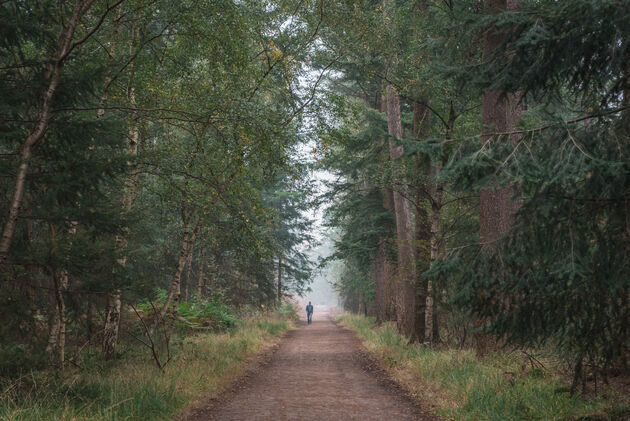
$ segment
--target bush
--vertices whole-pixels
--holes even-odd
[[[294,303],[286,301],[276,307],[276,313],[283,317],[291,319],[295,321],[299,320],[299,316],[297,314],[297,310]]]
[[[224,331],[235,326],[237,319],[227,305],[223,303],[221,297],[215,296],[211,300],[205,301],[181,301],[178,306],[178,316],[176,322],[176,326],[181,329],[207,329],[217,331]],[[148,300],[144,300],[135,307],[139,310],[145,318],[152,318],[156,310],[161,308],[164,304],[167,297],[167,292],[159,287],[156,291],[156,301],[152,302]]]

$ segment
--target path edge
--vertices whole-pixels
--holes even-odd
[[[368,350],[363,343],[357,332],[345,326],[334,318],[330,318],[334,325],[341,329],[346,330],[353,334],[359,345],[359,353],[360,364],[363,369],[372,376],[380,383],[395,394],[410,402],[422,416],[422,421],[446,421],[447,419],[440,416],[432,411],[436,408],[412,390],[404,383],[400,382],[395,379],[387,368],[384,362],[379,359]]]
[[[245,361],[243,371],[236,377],[228,382],[217,390],[202,395],[180,411],[173,419],[173,421],[206,421],[213,418],[208,418],[214,409],[231,398],[241,389],[247,385],[247,383],[270,363],[272,358],[286,338],[296,331],[302,325],[301,320],[293,324],[295,325],[263,347],[263,349],[255,354]]]

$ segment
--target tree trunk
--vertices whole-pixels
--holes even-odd
[[[177,316],[178,307],[181,297],[181,277],[185,262],[192,251],[196,236],[200,229],[202,221],[200,217],[195,227],[192,231],[186,234],[182,246],[182,248],[176,271],[172,281],[171,291],[173,306],[173,316]]]
[[[187,262],[186,277],[186,281],[184,285],[184,300],[187,301],[189,300],[189,296],[188,293],[190,284],[191,286],[192,278],[192,261],[194,250],[194,243],[189,253]]]
[[[29,168],[29,161],[32,156],[33,150],[46,134],[52,115],[52,106],[60,84],[65,61],[73,47],[72,42],[75,31],[87,9],[84,1],[76,0],[72,16],[62,30],[58,39],[57,48],[48,65],[44,76],[47,83],[47,88],[41,95],[36,122],[33,128],[22,145],[19,154],[19,165],[14,178],[14,185],[7,218],[4,224],[0,241],[0,269],[8,262],[8,255],[15,232],[24,196],[27,175]]]
[[[65,270],[55,271],[54,270],[55,294],[58,310],[58,335],[57,348],[58,366],[59,370],[63,372],[65,365],[65,353],[66,333],[65,304],[64,293],[68,285],[68,276]]]
[[[372,268],[372,279],[374,283],[375,291],[375,302],[376,322],[379,324],[388,320],[387,309],[387,294],[385,273],[386,257],[386,250],[385,239],[381,239],[379,242]]]
[[[108,359],[113,357],[118,337],[122,296],[122,289],[116,289],[107,293],[106,318],[103,334],[103,346],[102,346],[104,357]],[[130,172],[125,179],[122,201],[123,212],[127,213],[131,211],[137,195],[138,184],[139,168],[132,162],[128,161]],[[128,154],[133,157],[137,156],[140,139],[140,132],[137,121],[134,120],[130,126],[129,135]],[[124,234],[116,237],[116,245],[119,250],[123,250],[127,244],[127,239]],[[125,255],[117,261],[122,267],[126,266],[127,256]],[[135,103],[135,97],[132,88],[129,95],[131,103]]]
[[[427,283],[422,274],[429,266],[431,260],[430,255],[430,246],[431,232],[428,213],[426,209],[429,189],[427,183],[422,180],[418,180],[415,195],[415,246],[417,295],[416,322],[416,333],[419,342],[425,342],[427,291]],[[417,141],[420,141],[428,135],[428,131],[430,124],[430,116],[428,107],[418,102],[414,102],[413,111],[414,121],[413,134]],[[416,171],[418,175],[425,174],[430,176],[428,166],[425,162],[428,158],[426,157],[416,157]]]
[[[386,321],[395,320],[396,316],[395,307],[395,292],[393,270],[393,264],[390,258],[387,248],[388,237],[379,239],[378,247],[375,256],[372,271],[373,279],[375,287],[375,302],[377,323],[381,323]],[[382,187],[381,192],[383,208],[393,212],[394,210],[393,195],[391,189],[387,187]],[[386,114],[387,110],[386,102],[382,100],[382,95],[376,95],[380,99],[375,106],[377,110]],[[389,160],[389,152],[383,159]],[[382,138],[380,141],[385,142]]]
[[[433,171],[433,175],[434,185],[432,193],[431,232],[430,230],[430,257],[432,265],[439,257],[440,251],[440,236],[441,238],[440,226],[443,192],[443,188],[438,179],[441,168],[441,163],[435,163]],[[428,280],[427,285],[425,327],[425,340],[430,343],[434,343],[434,334],[436,330],[436,325],[435,321],[436,311],[435,304],[436,290],[432,280]]]
[[[95,331],[94,320],[94,301],[93,303],[94,298],[91,294],[87,294],[86,299],[87,297],[87,304],[86,325],[88,333],[88,339],[92,339],[94,335]]]
[[[103,331],[102,352],[105,359],[110,359],[114,357],[118,338],[121,315],[121,290],[118,289],[107,293],[106,298],[106,316]]]
[[[105,359],[109,359],[113,357],[118,339],[122,298],[122,289],[116,289],[107,293],[106,316],[103,332],[103,339],[102,348]],[[122,206],[123,212],[128,213],[132,210],[137,194],[140,170],[138,166],[130,160],[127,164],[129,171],[125,179],[124,186],[124,191],[122,199]],[[137,118],[137,112],[131,112],[132,119],[129,124],[128,149],[128,153],[130,157],[136,157],[138,153],[139,145],[141,141],[140,130]],[[133,86],[129,85],[127,89],[127,101],[134,107],[136,103],[135,92]],[[123,250],[127,244],[127,239],[125,235],[116,236],[116,242],[118,250]],[[101,117],[104,112],[104,105],[106,98],[107,92],[104,92],[101,101],[101,106],[97,113],[97,117]],[[133,51],[135,43],[135,29],[132,28],[132,39],[130,45],[130,50]],[[118,262],[122,267],[126,266],[127,256],[123,256]],[[115,52],[115,45],[112,45],[112,49],[109,56],[113,59]],[[122,13],[120,6],[118,9],[118,17]],[[118,30],[118,23],[115,26],[115,35]]]
[[[57,305],[56,296],[55,297],[55,307],[52,316],[50,320],[48,340],[45,352],[48,358],[48,362],[52,367],[54,365],[56,348],[57,348],[59,328],[60,324],[59,315],[59,306]],[[55,287],[55,295],[56,293],[56,284]],[[53,280],[53,284],[55,284],[54,279]]]
[[[510,230],[519,204],[511,199],[516,191],[513,185],[503,186],[494,185],[480,190],[480,239],[482,246],[488,250],[493,249],[496,241]],[[488,90],[483,93],[482,104],[482,138],[483,142],[502,141],[506,139],[494,139],[493,133],[510,131],[521,116],[521,110],[518,95],[505,93],[498,91]],[[494,50],[505,40],[505,34],[499,31],[494,27],[488,27],[484,34],[483,45],[483,62],[491,60]],[[492,337],[480,331],[483,321],[478,321],[475,336],[475,348],[478,355],[485,355],[493,343]],[[521,0],[484,0],[484,8],[492,13],[507,9],[515,9],[519,7]]]
[[[438,299],[437,298],[439,292],[435,287],[433,290],[433,298],[434,302],[433,311],[433,331],[432,344],[435,345],[441,343],[441,338],[439,330],[439,324],[438,309],[436,304]]]
[[[414,283],[414,254],[412,244],[412,233],[409,203],[405,197],[407,192],[407,182],[404,176],[400,174],[402,165],[401,158],[404,152],[403,147],[396,145],[394,139],[402,139],[402,126],[400,116],[400,107],[399,96],[393,87],[388,85],[386,91],[388,130],[390,136],[389,145],[390,157],[394,169],[393,180],[397,186],[393,191],[394,209],[396,218],[397,256],[397,288],[396,301],[397,327],[400,332],[413,340],[417,340],[415,327],[416,315],[416,291]]]
[[[514,215],[518,208],[518,203],[511,199],[515,191],[513,186],[494,186],[482,190],[480,194],[480,237],[482,244],[489,246],[501,236],[509,231],[512,225]],[[483,93],[482,104],[482,139],[489,142],[502,140],[506,139],[494,139],[492,133],[510,131],[520,118],[521,112],[518,95],[505,93],[498,91],[488,90]],[[484,62],[490,60],[494,51],[505,39],[505,34],[498,31],[493,27],[487,29],[484,36],[483,55]],[[487,10],[496,12],[507,8],[514,9],[520,5],[520,0],[485,0],[484,6]]]
[[[65,343],[66,334],[65,301],[64,294],[68,286],[68,272],[64,269],[59,269],[56,262],[53,261],[50,270],[53,279],[55,300],[56,304],[56,312],[55,317],[49,337],[47,349],[46,350],[49,356],[51,362],[55,360],[53,358],[55,347],[57,352],[57,364],[59,371],[63,371],[65,367]],[[56,229],[53,224],[49,224],[49,229],[51,245],[51,252],[53,259],[57,259],[57,246]]]
[[[203,280],[205,260],[205,249],[206,248],[202,247],[200,253],[199,265],[198,270],[197,288],[197,292],[196,301],[200,303],[202,299],[203,287]]]
[[[278,267],[277,288],[277,301],[278,305],[280,305],[282,301],[282,256],[281,253],[278,257]]]
[[[159,314],[159,318],[154,322],[157,324],[164,319],[169,308],[172,307],[172,314],[173,320],[177,315],[178,307],[181,296],[181,277],[186,263],[191,252],[197,235],[200,230],[202,223],[202,217],[198,218],[194,229],[191,229],[191,221],[194,216],[193,212],[186,216],[185,203],[186,202],[182,201],[182,216],[184,220],[184,234],[181,245],[180,254],[174,275],[172,279],[169,294]],[[157,326],[158,325],[154,325],[151,330],[151,334]]]

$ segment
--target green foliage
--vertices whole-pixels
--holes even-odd
[[[182,329],[207,329],[215,331],[225,331],[235,326],[237,321],[235,316],[226,304],[223,303],[220,296],[216,296],[209,300],[198,299],[193,301],[181,301],[178,305],[177,317],[176,324]],[[156,297],[156,301],[151,301],[146,299],[139,303],[135,308],[145,317],[151,319],[154,315],[155,310],[159,310],[167,299],[168,291],[158,288],[155,293]]]
[[[630,348],[630,334],[627,321],[630,310],[628,295],[630,270],[626,256],[630,244],[625,233],[627,225],[627,204],[624,199],[630,192],[627,175],[630,171],[626,161],[617,158],[628,155],[627,143],[616,144],[608,141],[621,134],[604,124],[588,127],[571,127],[554,130],[543,144],[538,140],[526,140],[528,152],[516,155],[511,166],[520,179],[523,204],[518,215],[518,223],[510,237],[503,242],[499,253],[490,254],[471,249],[458,255],[459,263],[467,262],[461,274],[461,288],[455,302],[471,309],[489,322],[488,329],[515,343],[534,345],[549,343],[559,346],[569,360],[580,361],[584,358],[603,366],[609,366],[625,356]],[[575,143],[566,144],[568,135]],[[530,152],[538,158],[532,163]]]
[[[433,271],[434,277],[455,280],[458,286],[453,303],[475,314],[486,322],[486,329],[514,344],[537,346],[547,344],[557,347],[563,357],[575,365],[577,380],[584,358],[596,366],[606,368],[625,361],[630,350],[629,314],[630,267],[627,262],[628,242],[627,198],[630,193],[627,111],[620,111],[622,86],[627,86],[627,49],[630,41],[624,2],[578,2],[570,5],[553,2],[525,2],[524,11],[499,13],[474,22],[494,23],[510,35],[494,57],[471,75],[472,79],[482,81],[484,87],[524,93],[524,102],[538,104],[523,119],[524,130],[515,139],[498,135],[491,144],[483,146],[476,141],[462,147],[462,153],[449,165],[459,188],[466,189],[511,184],[519,187],[515,199],[521,204],[512,231],[490,248],[468,247],[458,251]]]
[[[525,95],[531,94],[539,100],[562,100],[568,87],[570,96],[593,106],[606,106],[610,103],[617,103],[627,81],[627,62],[630,51],[627,42],[630,31],[628,1],[606,0],[595,2],[580,0],[569,3],[545,0],[541,1],[524,1],[519,11],[499,13],[480,19],[476,16],[469,16],[471,27],[480,28],[486,25],[496,25],[501,32],[507,33],[508,37],[501,47],[494,52],[492,59],[482,66],[479,73],[473,71],[473,79],[477,79],[484,87],[510,92],[520,91]]]
[[[271,251],[276,255],[277,263],[282,269],[281,289],[286,293],[295,293],[301,296],[307,291],[312,275],[312,263],[307,254],[315,240],[312,233],[313,221],[304,215],[314,206],[310,197],[313,190],[311,183],[304,181],[302,175],[307,170],[297,165],[292,174],[280,174],[279,180],[270,186],[269,190],[263,192],[263,203],[270,208],[272,235]]]
[[[388,171],[387,165],[383,155],[386,135],[386,124],[381,113],[357,103],[339,109],[339,118],[345,125],[340,129],[333,128],[326,130],[324,137],[325,154],[322,163],[326,169],[335,173],[338,179],[333,183],[329,183],[329,192],[323,197],[331,203],[326,210],[326,224],[332,232],[339,233],[333,236],[335,252],[322,261],[322,265],[334,260],[345,262],[345,269],[333,285],[339,294],[344,298],[346,307],[358,311],[360,305],[366,305],[374,299],[374,286],[370,277],[371,266],[381,241],[388,243],[388,253],[395,255],[392,238],[395,223],[392,211],[384,208],[386,189],[381,180]]]
[[[304,254],[310,240],[310,223],[303,213],[309,204],[308,170],[293,158],[304,138],[301,116],[312,108],[302,82],[310,77],[304,64],[314,42],[309,21],[311,8],[291,0],[276,2],[273,7],[259,1],[177,2],[126,0],[116,7],[95,1],[80,18],[72,50],[63,63],[44,136],[32,152],[16,232],[9,252],[10,268],[1,272],[0,314],[6,322],[0,330],[9,350],[24,347],[24,370],[44,364],[43,350],[57,310],[54,274],[67,275],[68,283],[61,295],[66,305],[68,353],[75,352],[93,334],[101,329],[107,292],[122,291],[123,314],[138,301],[145,314],[150,313],[145,300],[158,288],[169,291],[179,263],[186,222],[201,222],[193,254],[182,275],[182,292],[178,323],[185,329],[227,329],[235,326],[234,307],[265,304],[275,301],[275,260],[280,253],[285,256],[286,292],[299,293],[307,290],[312,266]],[[12,1],[0,6],[0,195],[0,210],[4,227],[23,143],[41,116],[42,99],[50,84],[50,69],[56,60],[60,35],[72,16],[74,3]]]
[[[297,322],[299,319],[296,306],[293,302],[285,301],[275,308],[276,313],[277,313],[283,318],[293,320]]]

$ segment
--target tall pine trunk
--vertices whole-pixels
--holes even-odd
[[[375,288],[375,308],[377,323],[394,320],[396,319],[395,303],[394,270],[394,265],[390,258],[388,251],[388,245],[389,237],[384,237],[379,239],[378,246],[375,255],[371,273]],[[394,213],[393,193],[389,187],[383,186],[380,191],[382,198],[382,204],[383,208]],[[380,92],[378,92],[375,108],[382,113],[387,113],[387,106]],[[386,154],[383,159],[388,161],[389,157],[388,146]],[[384,143],[386,139],[381,139],[378,141]]]
[[[430,250],[431,230],[429,220],[429,214],[426,208],[426,202],[430,200],[428,182],[419,179],[415,189],[415,247],[417,296],[416,321],[416,332],[419,342],[425,342],[425,335],[427,316],[427,280],[421,275],[428,267],[431,261]],[[414,136],[419,142],[427,136],[430,122],[430,116],[428,107],[415,101],[413,111],[414,121],[413,132]],[[415,165],[418,176],[425,175],[430,179],[430,173],[427,162],[429,157],[416,157]]]
[[[479,216],[480,230],[480,239],[482,246],[488,250],[492,250],[496,241],[510,230],[513,223],[514,216],[518,208],[518,202],[512,200],[516,188],[512,185],[505,186],[493,185],[480,190],[480,212]],[[492,90],[487,90],[483,93],[482,104],[482,138],[483,142],[504,141],[511,141],[511,138],[495,138],[494,133],[509,132],[514,126],[520,117],[521,109],[518,95]],[[506,37],[505,33],[492,26],[486,29],[483,40],[483,62],[490,61],[496,48],[502,44]],[[517,9],[520,5],[520,0],[484,0],[484,8],[491,13],[495,13],[508,9]],[[483,321],[478,321],[477,332],[474,336],[476,352],[480,355],[486,354],[493,343],[492,337],[480,331]]]
[[[388,132],[390,136],[389,149],[393,170],[393,180],[396,185],[393,191],[394,212],[396,219],[397,257],[396,302],[397,325],[399,332],[413,340],[417,340],[415,325],[416,319],[416,290],[414,280],[414,258],[410,206],[406,198],[407,194],[407,182],[403,173],[402,156],[404,152],[403,146],[396,145],[395,139],[402,139],[402,127],[400,115],[400,102],[399,95],[393,87],[388,85],[386,89]]]
[[[441,163],[437,162],[433,165],[432,176],[433,183],[432,190],[432,200],[430,224],[430,259],[432,265],[440,256],[440,242],[442,235],[440,229],[440,225],[443,197],[443,186],[439,180],[439,176],[441,169]],[[425,322],[425,340],[431,343],[435,343],[439,341],[438,329],[437,328],[436,289],[433,280],[427,280],[426,309]]]

